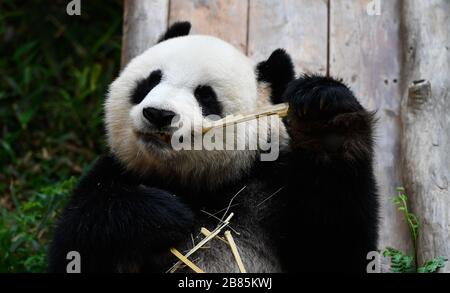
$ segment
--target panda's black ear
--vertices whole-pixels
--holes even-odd
[[[177,22],[171,25],[163,36],[162,35],[158,41],[158,43],[159,43],[167,40],[173,38],[189,35],[191,28],[191,23],[186,21],[187,22]]]
[[[271,102],[274,104],[278,104],[284,102],[282,97],[283,93],[287,87],[288,83],[295,79],[295,75],[294,66],[290,56],[285,50],[281,49],[276,49],[271,55],[268,60],[262,62],[257,65],[257,75],[259,83],[263,82],[269,84],[271,89]]]

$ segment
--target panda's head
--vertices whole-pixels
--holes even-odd
[[[113,153],[129,168],[144,174],[152,170],[168,176],[177,176],[181,179],[188,181],[194,178],[215,178],[214,181],[221,182],[232,174],[239,176],[248,169],[255,160],[256,152],[248,150],[174,150],[170,139],[175,132],[182,133],[186,137],[192,137],[204,122],[233,114],[253,111],[261,106],[275,102],[280,102],[281,93],[289,81],[294,78],[293,66],[288,55],[282,50],[275,51],[269,59],[255,66],[252,61],[228,43],[214,37],[199,35],[188,36],[190,28],[190,23],[177,23],[168,30],[159,43],[131,61],[116,80],[111,84],[105,104],[106,127],[109,145]],[[250,129],[249,133],[258,130]]]

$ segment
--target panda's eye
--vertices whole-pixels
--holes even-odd
[[[131,102],[136,105],[140,103],[147,95],[150,91],[160,83],[162,78],[162,74],[161,70],[154,70],[156,71],[151,72],[149,76],[148,77],[137,82],[136,86],[135,87],[131,96]]]
[[[201,107],[203,116],[214,115],[222,116],[223,109],[221,103],[219,102],[216,94],[212,87],[207,85],[200,85],[194,90],[194,95]]]

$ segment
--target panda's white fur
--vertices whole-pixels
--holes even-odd
[[[219,39],[209,36],[195,35],[175,38],[159,43],[131,61],[116,80],[111,84],[105,104],[106,128],[109,145],[113,153],[130,168],[145,174],[149,170],[159,170],[159,172],[178,176],[180,181],[191,182],[207,172],[207,184],[213,186],[242,176],[242,172],[246,172],[256,158],[257,151],[176,151],[161,148],[155,149],[140,143],[134,131],[145,131],[146,126],[142,111],[146,107],[172,111],[179,115],[182,125],[193,125],[195,129],[207,119],[202,116],[202,110],[194,95],[195,88],[200,85],[207,84],[213,87],[226,115],[254,111],[257,107],[269,104],[270,89],[262,83],[258,86],[254,63],[234,47]],[[145,79],[153,70],[161,70],[163,76],[161,82],[147,94],[140,104],[134,105],[129,100],[137,80]],[[267,125],[262,123],[257,130],[252,124],[246,124],[248,131],[246,136],[237,136],[238,140],[246,140],[247,144],[256,137],[255,132],[267,133]],[[287,136],[281,122],[281,144],[284,146]],[[184,130],[188,136],[190,128]]]

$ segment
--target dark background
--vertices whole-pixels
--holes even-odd
[[[0,272],[43,272],[46,268],[46,252],[55,218],[67,198],[75,180],[105,147],[102,122],[102,105],[108,85],[119,73],[122,24],[122,0],[82,1],[82,16],[70,16],[66,14],[67,0],[33,1],[1,0],[0,5]]]

